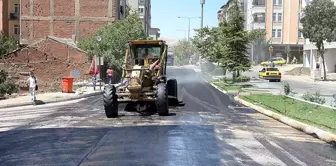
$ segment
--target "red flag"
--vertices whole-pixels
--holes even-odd
[[[97,75],[99,72],[99,70],[97,66],[96,59],[96,55],[95,55],[92,60],[92,62],[89,70],[89,74],[93,76]]]

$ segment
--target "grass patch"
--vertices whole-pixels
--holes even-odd
[[[250,88],[254,86],[248,84],[246,85],[236,85],[228,83],[221,81],[216,81],[212,83],[214,83],[214,84],[223,90],[228,91],[238,91],[242,89],[243,88]]]
[[[262,94],[256,94],[254,95],[242,96],[241,98],[252,103],[260,103],[262,107],[297,120],[301,122],[309,124],[313,126],[321,128],[336,134],[336,110],[329,108],[315,105],[280,95]]]

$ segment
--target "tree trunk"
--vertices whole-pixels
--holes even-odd
[[[240,76],[240,72],[241,71],[237,70],[237,75],[235,76],[239,77]]]
[[[324,74],[323,78],[324,76],[323,80],[326,81],[327,80],[326,75],[326,68],[325,64],[324,51],[324,46],[323,41],[321,46],[322,46],[321,52],[320,52],[322,60],[323,66],[323,76]]]
[[[286,64],[288,64],[290,59],[289,58],[289,53],[287,53]]]

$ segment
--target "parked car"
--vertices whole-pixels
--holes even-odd
[[[281,73],[278,68],[264,68],[260,71],[259,72],[259,77],[260,79],[269,80],[269,82],[275,81],[280,82],[281,80]]]
[[[284,58],[280,57],[276,57],[271,59],[274,63],[275,66],[279,65],[280,66],[284,65],[285,63],[286,65],[286,60]],[[265,61],[260,64],[263,66],[269,66],[270,60],[269,61]]]

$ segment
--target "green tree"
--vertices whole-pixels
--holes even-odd
[[[219,60],[222,68],[227,69],[234,72],[233,77],[238,76],[240,71],[245,71],[250,69],[251,65],[249,57],[247,55],[248,46],[252,37],[250,37],[248,32],[244,30],[244,15],[240,12],[240,8],[237,0],[235,0],[229,10],[229,14],[227,22],[222,23],[219,27],[218,34],[219,34],[218,41],[216,46],[222,56]]]
[[[323,70],[324,76],[324,80],[326,80],[326,72],[324,52],[325,52],[324,41],[331,42],[336,40],[336,8],[334,2],[330,0],[314,0],[304,8],[304,17],[300,20],[304,27],[300,30],[305,38],[309,38],[310,42],[316,43],[317,50],[320,55],[322,59]]]
[[[192,40],[192,43],[195,47],[202,58],[210,60],[212,62],[217,62],[218,56],[219,56],[216,48],[215,47],[216,41],[217,43],[218,33],[218,28],[216,27],[210,28],[207,27],[203,28],[194,30],[196,31],[196,34]]]
[[[177,65],[178,64],[183,65],[188,64],[190,59],[192,55],[196,54],[196,51],[194,47],[191,42],[190,42],[186,40],[179,40],[177,44],[174,47],[173,54],[175,58],[174,59]]]
[[[86,51],[90,56],[97,55],[103,56],[105,61],[110,64],[115,71],[120,72],[122,71],[123,57],[125,56],[125,52],[127,48],[126,44],[130,40],[144,40],[148,38],[143,28],[143,24],[141,20],[136,12],[132,12],[126,19],[119,20],[112,24],[104,26],[104,27],[96,31],[91,38],[84,39],[79,42],[79,47]],[[101,36],[102,40],[98,42],[97,40],[97,36]]]
[[[10,38],[6,36],[3,32],[1,32],[0,37],[0,55],[4,55],[9,53],[13,51],[18,48],[18,44],[17,40],[16,40],[12,37]]]

